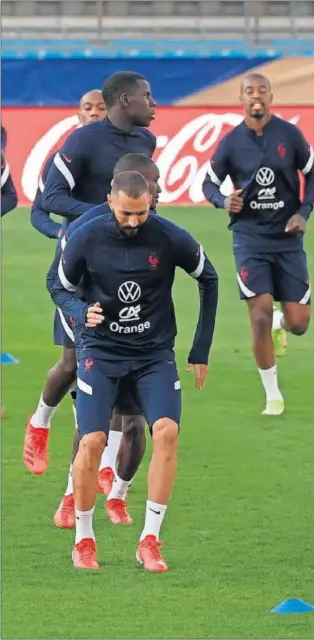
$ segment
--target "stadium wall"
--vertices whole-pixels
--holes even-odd
[[[207,163],[222,136],[243,119],[242,111],[239,107],[226,106],[222,107],[158,107],[156,118],[151,128],[157,137],[156,159],[160,170],[162,191],[161,204],[203,204],[202,184],[207,170]],[[19,203],[29,205],[35,194],[42,167],[47,157],[60,146],[67,135],[77,127],[78,121],[74,108],[17,107],[3,109],[3,123],[6,128],[8,136],[7,157],[18,192]],[[276,114],[297,125],[314,147],[313,107],[304,106],[288,107],[276,107]],[[222,189],[225,194],[231,193],[231,182],[226,180]]]
[[[122,69],[136,71],[147,77],[152,83],[154,96],[159,105],[168,105],[185,97],[217,84],[222,83],[268,61],[270,57],[248,57],[228,58],[165,58],[155,59],[149,58],[99,59],[95,58],[63,59],[17,59],[3,58],[2,63],[2,106],[76,106],[83,93],[93,88],[101,88],[104,81],[109,75]]]

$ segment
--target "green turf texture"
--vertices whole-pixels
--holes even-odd
[[[128,499],[135,522],[132,527],[116,528],[107,521],[101,495],[97,499],[95,528],[102,570],[90,573],[73,569],[71,559],[74,532],[58,530],[52,523],[52,517],[65,488],[71,447],[73,420],[70,399],[66,398],[55,417],[51,434],[49,471],[42,477],[31,476],[23,466],[22,450],[26,417],[35,409],[47,371],[58,359],[58,348],[52,345],[53,308],[45,287],[45,277],[55,245],[31,228],[27,208],[8,214],[3,221],[3,349],[19,358],[20,364],[3,366],[3,398],[6,414],[2,429],[2,638],[78,638],[314,638],[314,614],[289,616],[271,615],[269,610],[286,597],[300,597],[314,604],[314,514],[313,503],[314,469],[313,461],[314,441],[313,398],[314,384],[314,327],[303,338],[290,337],[287,355],[279,362],[279,377],[286,401],[286,413],[280,417],[261,417],[265,399],[250,349],[250,335],[245,303],[239,302],[226,214],[207,208],[170,208],[161,213],[187,228],[203,243],[220,276],[219,312],[207,386],[202,392],[194,390],[193,377],[184,370],[195,326],[198,305],[196,284],[182,272],[176,276],[175,295],[178,322],[177,355],[183,390],[183,415],[177,478],[162,533],[164,556],[171,569],[167,575],[146,574],[135,564],[135,552],[144,517],[149,448]],[[314,274],[314,221],[309,226],[307,242],[311,270]]]

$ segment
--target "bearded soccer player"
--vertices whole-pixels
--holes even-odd
[[[111,472],[109,494],[105,505],[108,516],[113,524],[132,524],[133,520],[127,510],[126,493],[143,458],[146,446],[145,431],[145,422],[137,403],[126,390],[124,394],[122,386],[119,391],[119,395],[110,424],[110,431],[108,439],[109,443],[103,453],[98,474],[98,485],[102,482],[104,475],[108,476],[108,469]],[[151,158],[142,154],[127,154],[120,159],[114,169],[114,177],[124,171],[134,170],[141,174],[147,181],[152,198],[151,205],[151,211],[155,211],[160,193],[158,168]],[[74,437],[72,462],[69,472],[67,490],[54,517],[54,523],[60,528],[73,528],[75,524],[74,503],[72,477],[72,465],[78,449],[77,431]],[[104,216],[112,210],[107,202],[96,206],[69,225],[66,234],[61,241],[63,249],[69,237],[84,224],[100,216]],[[51,266],[47,278],[47,288],[51,293],[58,273],[58,267],[61,255],[61,246]],[[122,435],[116,463],[116,456],[112,457],[112,447],[110,441],[122,429]],[[81,329],[76,321],[75,325],[76,349],[76,356],[79,361]],[[111,469],[116,469],[115,478]]]
[[[109,77],[104,83],[102,94],[108,115],[104,121],[91,124],[73,132],[56,155],[48,174],[42,196],[44,207],[49,211],[74,218],[89,210],[93,205],[103,203],[110,190],[114,166],[119,159],[128,152],[143,153],[151,157],[156,147],[156,140],[154,135],[146,129],[154,118],[155,110],[155,103],[152,97],[149,84],[143,76],[132,72],[119,72]],[[60,399],[51,404],[42,404],[41,419],[45,418],[45,425],[41,423],[40,430],[37,434],[31,429],[34,425],[29,422],[27,426],[24,449],[24,461],[30,472],[44,473],[48,464],[47,452],[50,418]],[[102,490],[106,493],[110,487],[104,476]],[[112,443],[118,445],[121,433]]]
[[[160,553],[159,533],[164,518],[176,471],[176,453],[181,410],[180,382],[175,362],[174,346],[176,327],[172,290],[176,266],[180,267],[197,280],[200,294],[199,319],[189,360],[194,365],[196,388],[202,389],[207,374],[209,353],[214,331],[218,290],[216,273],[200,245],[184,230],[169,221],[150,213],[151,197],[147,182],[139,173],[128,171],[117,175],[113,181],[109,203],[113,214],[101,216],[85,224],[69,238],[59,265],[58,277],[52,294],[66,313],[73,313],[85,326],[81,335],[82,341],[78,374],[78,396],[77,401],[80,444],[73,468],[76,518],[76,539],[72,557],[74,566],[80,568],[98,569],[93,522],[93,516],[97,484],[97,468],[107,437],[111,410],[115,403],[119,383],[123,382],[137,398],[152,433],[153,451],[148,478],[148,496],[145,522],[136,554],[137,561],[148,571],[165,572],[168,568]],[[81,309],[78,311],[75,290],[82,278],[83,283]]]
[[[233,247],[241,299],[247,301],[253,336],[253,350],[266,396],[264,415],[278,415],[284,412],[284,400],[278,384],[275,355],[284,355],[286,344],[286,331],[300,336],[305,333],[310,321],[310,289],[308,269],[303,244],[303,238],[314,203],[314,151],[297,127],[273,115],[270,110],[272,99],[270,83],[265,76],[253,73],[246,76],[242,82],[240,99],[244,109],[244,121],[222,139],[210,163],[203,187],[204,196],[218,208],[225,208],[231,217],[229,227],[233,233]],[[229,174],[235,189],[233,194],[226,198],[220,193],[220,186]],[[303,201],[300,197],[299,171],[305,178]],[[274,307],[274,301],[281,303],[282,311]]]

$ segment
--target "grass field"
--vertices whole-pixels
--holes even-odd
[[[231,239],[223,213],[201,208],[166,209],[162,213],[192,231],[205,246],[220,275],[220,299],[218,320],[207,386],[203,392],[196,392],[184,366],[191,342],[197,314],[197,289],[194,282],[179,272],[175,288],[178,322],[177,357],[182,378],[184,405],[178,475],[163,530],[164,555],[172,570],[166,575],[148,575],[136,566],[134,555],[144,516],[148,453],[128,498],[135,524],[129,528],[114,528],[106,519],[101,495],[97,499],[96,519],[99,559],[105,564],[99,573],[75,572],[70,561],[74,533],[55,529],[51,519],[65,487],[71,445],[73,420],[70,400],[66,399],[55,416],[50,443],[50,466],[44,477],[32,477],[23,466],[22,453],[25,419],[35,409],[46,372],[58,358],[58,349],[52,345],[52,305],[45,289],[45,276],[55,245],[31,229],[26,208],[10,214],[3,220],[3,348],[20,359],[20,364],[3,367],[3,402],[6,414],[2,429],[2,638],[94,638],[314,638],[314,614],[290,616],[270,615],[270,609],[285,598],[297,596],[314,603],[313,531],[314,443],[313,397],[314,383],[314,330],[301,338],[290,338],[287,356],[279,363],[280,378],[286,401],[286,415],[275,418],[260,417],[265,401],[250,350],[250,337],[245,305],[239,301],[231,252]],[[312,275],[314,271],[314,226],[312,220],[307,239]]]

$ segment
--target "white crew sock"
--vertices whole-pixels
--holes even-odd
[[[273,317],[272,330],[275,331],[279,330],[283,328],[282,323],[282,321],[284,317],[283,313],[279,310],[277,309],[273,311]]]
[[[146,505],[146,510],[145,523],[144,528],[140,537],[141,542],[147,535],[152,535],[159,539],[159,534],[162,523],[167,509],[167,505],[163,505],[147,500]]]
[[[76,527],[76,531],[75,544],[78,544],[82,539],[87,538],[91,538],[95,541],[95,536],[93,530],[93,517],[95,506],[93,508],[87,511],[81,511],[75,508]]]
[[[73,403],[72,405],[73,414],[74,416],[75,426],[76,430],[78,428],[77,421],[77,412],[76,407]]]
[[[133,479],[129,481],[125,481],[120,478],[116,475],[112,487],[110,494],[108,496],[107,500],[114,499],[120,499],[124,500],[126,495],[127,491],[131,484]]]
[[[263,370],[259,368],[259,371],[264,388],[266,394],[266,398],[267,402],[274,400],[278,400],[278,399],[282,400],[283,398],[278,386],[277,368],[275,364],[274,366],[268,369]]]
[[[72,467],[72,463],[69,468],[68,481],[67,488],[64,495],[66,496],[74,494],[73,493],[73,484]]]
[[[43,400],[43,396],[41,395],[37,409],[33,415],[30,420],[30,424],[35,428],[45,428],[49,429],[51,425],[50,424],[51,419],[53,414],[57,408],[58,405],[54,407],[48,406]]]
[[[122,432],[110,431],[109,433],[107,445],[104,450],[102,456],[100,465],[99,470],[109,467],[115,472],[116,464],[116,459],[122,435]]]

